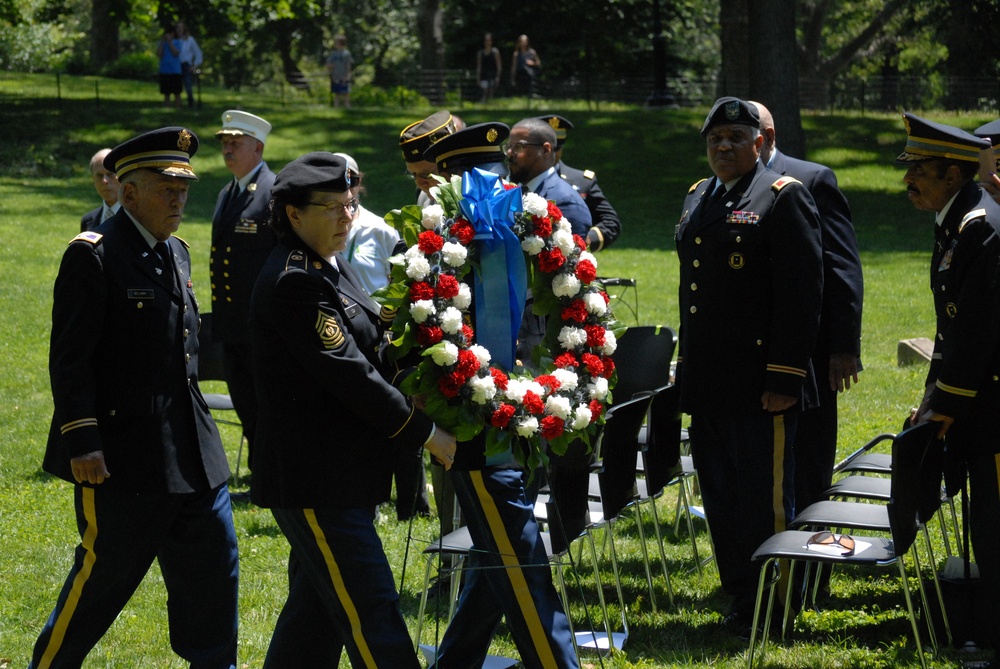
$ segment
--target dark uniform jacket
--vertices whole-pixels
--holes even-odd
[[[346,508],[371,507],[389,498],[393,462],[398,449],[420,450],[431,432],[432,421],[412,407],[404,396],[385,379],[390,369],[380,359],[380,347],[384,340],[378,306],[367,294],[346,260],[338,256],[339,272],[292,235],[273,250],[259,275],[251,309],[252,346],[260,413],[254,450],[252,500],[260,506],[286,508]]]
[[[243,192],[225,206],[231,189],[236,188],[234,180],[220,191],[213,216],[210,272],[212,287],[213,339],[227,343],[249,343],[250,339],[247,329],[252,292],[260,269],[277,242],[275,234],[268,223],[270,195],[275,176],[265,162]]]
[[[937,327],[934,351],[926,383],[935,385],[928,406],[934,411],[956,419],[947,434],[947,446],[971,456],[1000,452],[1000,354],[1000,207],[972,180],[957,195],[941,225],[936,228],[936,241],[930,269],[931,288],[934,296]]]
[[[677,373],[683,411],[689,413],[719,411],[759,412],[762,393],[768,391],[800,398],[794,410],[800,410],[807,396],[816,393],[809,360],[815,344],[821,306],[823,279],[818,215],[812,198],[801,183],[769,171],[759,163],[733,187],[727,196],[708,204],[709,194],[718,181],[714,178],[697,183],[690,189],[676,233],[680,270],[680,346]]]
[[[824,276],[823,307],[815,357],[816,362],[825,357],[824,370],[831,354],[849,354],[860,355],[861,325],[863,298],[863,278],[856,237],[848,201],[839,188],[836,177],[832,170],[822,165],[789,157],[776,150],[770,169],[780,175],[789,175],[801,181],[813,197],[819,214],[822,239]],[[823,378],[818,382],[826,384],[827,380]]]
[[[563,215],[571,224],[572,232],[584,238],[592,225],[592,215],[581,197],[570,184],[564,181],[556,170],[547,174],[533,191],[545,199],[553,201],[561,211]]]
[[[81,218],[80,231],[84,232],[95,229],[102,222],[101,217],[103,210],[103,203],[102,205],[88,212]]]
[[[44,462],[45,471],[73,482],[69,459],[102,449],[110,476],[102,486],[139,491],[188,492],[219,486],[230,476],[221,441],[197,383],[199,310],[190,279],[190,256],[186,245],[176,237],[168,239],[172,268],[164,269],[123,208],[95,231],[82,233],[67,247],[55,282],[50,353],[50,374],[55,410]]]
[[[599,240],[596,245],[591,245],[590,251],[598,251],[611,246],[621,233],[621,221],[615,209],[607,199],[597,182],[595,173],[590,170],[580,170],[559,162],[556,166],[556,170],[564,180],[570,184],[583,199],[592,216],[592,230],[596,231]]]

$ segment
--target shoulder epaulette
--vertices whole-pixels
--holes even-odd
[[[302,250],[296,249],[290,252],[286,260],[285,270],[298,269],[307,270],[308,267],[306,255]]]
[[[707,178],[698,181],[691,186],[688,192],[688,194],[692,194],[700,184],[708,180]]]
[[[94,245],[99,244],[103,238],[102,234],[91,231],[82,232],[72,239],[70,243],[77,241],[86,241]]]
[[[175,235],[172,236],[179,241],[186,249],[189,249],[190,247],[189,243],[185,240]]]
[[[980,209],[973,210],[967,213],[963,218],[958,229],[959,233],[961,233],[967,223],[968,223],[975,219],[985,217],[986,213],[986,208],[978,208]]]
[[[789,176],[783,176],[778,179],[772,184],[772,189],[777,192],[787,185],[791,183],[802,183],[796,178]]]
[[[595,173],[594,171],[589,169],[585,169],[584,171],[583,169],[583,174],[584,178],[591,180],[595,179]]]

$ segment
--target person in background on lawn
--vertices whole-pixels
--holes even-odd
[[[180,56],[181,44],[172,28],[168,28],[160,40],[157,47],[157,56],[159,60],[159,81],[160,91],[164,98],[164,106],[171,107],[170,96],[174,98],[174,107],[180,108],[181,104],[180,97],[182,86],[182,70]]]
[[[236,667],[239,563],[227,481],[230,475],[226,453],[198,385],[198,304],[192,287],[190,255],[186,243],[173,235],[180,223],[191,182],[197,178],[189,162],[198,149],[198,137],[185,127],[166,127],[137,136],[117,146],[105,157],[104,167],[118,175],[122,208],[96,230],[79,234],[65,251],[53,291],[50,369],[54,413],[44,459],[44,470],[74,485],[74,507],[81,540],[58,600],[35,645],[31,669],[77,668],[111,626],[156,559],[167,591],[171,648],[194,669],[230,669]]]
[[[339,34],[334,37],[334,49],[327,58],[325,66],[330,78],[331,93],[333,97],[333,106],[350,108],[350,89],[353,72],[353,58],[347,47],[347,39],[345,35]]]
[[[103,162],[105,157],[112,149],[104,148],[96,152],[90,161],[89,168],[94,187],[102,201],[101,205],[86,214],[81,218],[80,231],[85,232],[93,229],[118,212],[121,206],[118,201],[119,182],[115,174],[104,167]]]
[[[177,21],[175,28],[177,37],[181,44],[180,54],[182,82],[186,95],[189,108],[194,108],[193,84],[203,60],[203,54],[195,38],[187,31],[186,24],[182,21]]]

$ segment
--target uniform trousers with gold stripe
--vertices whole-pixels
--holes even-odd
[[[785,529],[794,512],[794,490],[792,449],[798,417],[797,413],[778,414],[711,411],[693,414],[689,431],[694,465],[697,471],[706,515],[713,541],[715,557],[723,590],[734,598],[732,612],[751,618],[755,601],[760,565],[751,561],[752,554],[770,536]]]
[[[419,664],[401,612],[394,578],[375,528],[373,508],[335,509],[295,509],[273,508],[272,513],[291,546],[289,565],[289,594],[273,633],[264,665],[265,669],[297,667],[337,667],[342,646],[347,652],[353,668],[419,669]]]
[[[470,470],[451,469],[450,473],[460,505],[474,544],[455,616],[446,630],[435,666],[439,669],[469,669],[482,666],[501,618],[505,617],[520,655],[522,665],[528,669],[577,669],[578,663],[568,622],[558,594],[553,585],[550,565],[533,512],[533,505],[525,489],[525,473],[520,469],[502,466]]]
[[[193,493],[138,493],[106,487],[75,486],[75,508],[81,542],[76,548],[74,562],[53,611],[37,641],[32,658],[31,669],[79,668],[87,655],[113,623],[143,579],[154,559],[158,562],[168,594],[167,605],[171,648],[194,669],[228,669],[235,667],[237,646],[238,554],[228,489],[224,484],[209,491]]]

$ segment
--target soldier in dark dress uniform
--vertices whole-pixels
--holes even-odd
[[[188,245],[172,235],[180,223],[190,181],[196,178],[188,160],[198,148],[198,138],[186,128],[167,127],[141,135],[114,148],[103,163],[120,178],[122,209],[94,231],[81,233],[66,250],[54,287],[50,372],[55,410],[44,461],[44,470],[75,484],[75,509],[81,538],[72,567],[56,605],[34,648],[32,668],[78,667],[114,621],[156,559],[168,592],[171,647],[195,669],[223,669],[236,666],[238,554],[226,481],[230,474],[221,441],[198,386],[198,305],[193,292]]]
[[[289,561],[289,592],[269,647],[264,667],[334,667],[344,646],[354,667],[420,667],[400,609],[393,576],[374,526],[376,506],[389,498],[393,462],[396,452],[428,450],[450,468],[455,452],[455,437],[437,428],[386,379],[394,371],[379,358],[384,336],[378,308],[341,255],[359,201],[350,194],[351,178],[343,157],[316,151],[289,163],[275,179],[271,222],[280,240],[260,273],[253,298],[250,321],[260,412],[251,490],[253,503],[270,509],[291,546]]]
[[[581,170],[567,165],[563,160],[563,150],[569,130],[573,129],[573,124],[567,119],[558,115],[548,115],[537,117],[552,126],[556,133],[557,144],[555,153],[556,161],[555,168],[558,174],[580,194],[591,213],[593,226],[587,231],[586,239],[589,251],[594,252],[611,246],[621,234],[622,225],[618,214],[607,198],[598,184],[595,172],[589,169]]]
[[[683,411],[691,415],[690,438],[723,588],[734,600],[725,622],[740,634],[750,630],[760,566],[751,561],[752,552],[773,533],[782,530],[793,512],[792,465],[790,454],[798,413],[816,391],[809,358],[814,350],[822,300],[823,275],[818,214],[810,192],[797,180],[768,171],[758,159],[762,141],[757,110],[738,98],[718,99],[702,127],[714,176],[691,186],[675,236],[680,264],[680,337],[677,375]]]
[[[272,126],[266,120],[243,111],[229,110],[222,114],[223,127],[215,135],[220,138],[226,167],[235,177],[220,191],[213,216],[210,264],[213,321],[212,326],[213,339],[223,343],[223,361],[228,389],[248,444],[248,459],[251,463],[258,414],[256,393],[251,364],[250,337],[247,325],[253,288],[261,267],[276,244],[276,236],[268,224],[271,190],[275,176],[261,156]]]
[[[936,315],[937,331],[923,399],[912,422],[940,421],[948,459],[959,466],[947,470],[967,472],[970,492],[970,534],[980,577],[976,588],[977,644],[995,645],[1000,633],[996,612],[1000,606],[1000,427],[997,417],[1000,412],[1000,207],[976,182],[979,154],[990,143],[951,126],[931,122],[911,114],[903,114],[907,132],[907,145],[895,162],[908,168],[903,179],[909,199],[918,209],[935,212],[935,244],[929,268]],[[960,487],[963,481],[949,481],[949,487]],[[1000,665],[996,659],[990,666]]]

